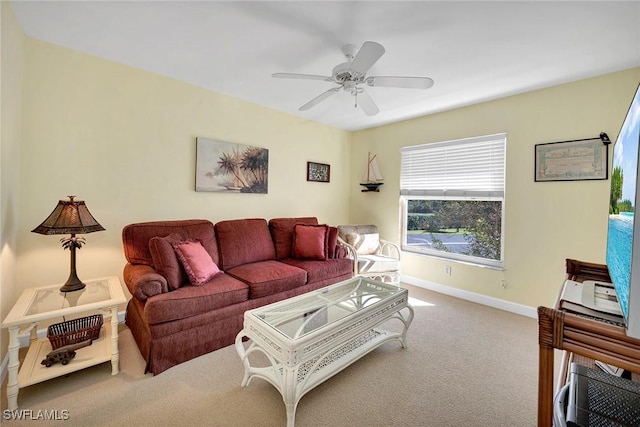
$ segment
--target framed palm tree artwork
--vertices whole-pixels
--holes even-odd
[[[268,163],[269,157],[268,150],[264,148],[197,137],[196,142],[196,169],[195,190],[199,192],[259,193],[264,194],[268,193]]]

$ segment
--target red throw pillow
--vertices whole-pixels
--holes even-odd
[[[326,254],[326,259],[331,259],[336,258],[336,252],[338,233],[337,227],[327,226]]]
[[[166,278],[170,289],[174,290],[179,288],[182,284],[187,282],[188,278],[181,264],[176,255],[173,245],[183,242],[184,238],[175,232],[167,236],[163,237],[152,237],[149,241],[149,249],[156,271]]]
[[[196,286],[201,286],[207,282],[220,272],[219,269],[203,246],[199,241],[188,240],[184,242],[173,245],[176,255],[181,262],[192,284]]]
[[[296,224],[294,228],[294,235],[293,254],[294,258],[321,260],[326,260],[326,243],[327,225],[308,225]]]

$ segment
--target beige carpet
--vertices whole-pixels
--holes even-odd
[[[404,349],[396,342],[385,344],[304,396],[298,406],[295,424],[299,427],[322,426],[535,426],[537,402],[537,320],[523,317],[406,285],[410,292],[416,315],[408,334],[408,348]],[[2,426],[52,425],[71,426],[197,426],[286,426],[285,410],[281,395],[268,383],[256,377],[245,389],[240,387],[243,369],[234,347],[230,346],[175,367],[155,377],[143,374],[144,364],[128,328],[122,326],[120,338],[121,372],[116,376],[111,376],[111,365],[107,363],[20,390],[18,401],[21,410],[31,410],[34,417],[41,411],[68,411],[69,420],[49,421],[7,421],[3,411]],[[7,408],[6,381],[2,388],[2,410]]]

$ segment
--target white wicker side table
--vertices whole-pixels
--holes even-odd
[[[28,386],[108,361],[112,363],[112,375],[116,375],[119,371],[118,328],[118,305],[127,302],[120,281],[116,276],[85,281],[86,286],[83,290],[64,293],[59,291],[60,285],[45,286],[27,289],[23,292],[14,306],[2,323],[2,327],[8,328],[9,332],[8,355],[9,353],[7,392],[9,410],[18,409],[17,401],[19,389]],[[37,326],[40,322],[50,319],[69,320],[102,311],[106,317],[110,317],[110,328],[106,326],[101,329],[99,338],[87,347],[77,350],[77,356],[65,365],[55,364],[48,368],[40,363],[52,349],[48,339],[36,339]],[[19,337],[30,336],[30,346],[21,368],[18,356],[20,345]]]

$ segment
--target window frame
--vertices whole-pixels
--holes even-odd
[[[504,221],[505,216],[504,207],[504,198],[444,198],[429,196],[401,196],[400,200],[401,208],[401,249],[404,251],[432,257],[470,264],[483,267],[487,267],[502,270],[504,267],[504,232],[505,228]],[[497,201],[501,202],[501,241],[500,260],[495,260],[450,252],[441,251],[424,247],[416,247],[407,243],[408,204],[409,200],[438,200],[485,201]]]
[[[503,152],[502,173],[503,173],[501,194],[497,194],[490,189],[483,195],[476,194],[465,196],[465,189],[450,191],[443,189],[442,194],[407,194],[403,194],[402,181],[400,185],[401,190],[400,201],[401,225],[401,250],[409,252],[429,256],[439,259],[448,260],[501,270],[504,269],[505,220],[506,161],[507,137],[506,133],[433,143],[439,145],[450,144],[454,145],[466,142],[470,144],[480,141],[486,141],[491,138],[503,140]],[[418,247],[408,244],[408,200],[481,201],[499,201],[501,205],[500,259],[498,260],[436,250],[425,247]],[[411,147],[403,147],[401,152],[419,149],[419,145]],[[430,144],[423,144],[424,149],[428,150]],[[400,176],[403,177],[403,167],[401,166]],[[447,192],[459,194],[453,195],[446,195]]]

